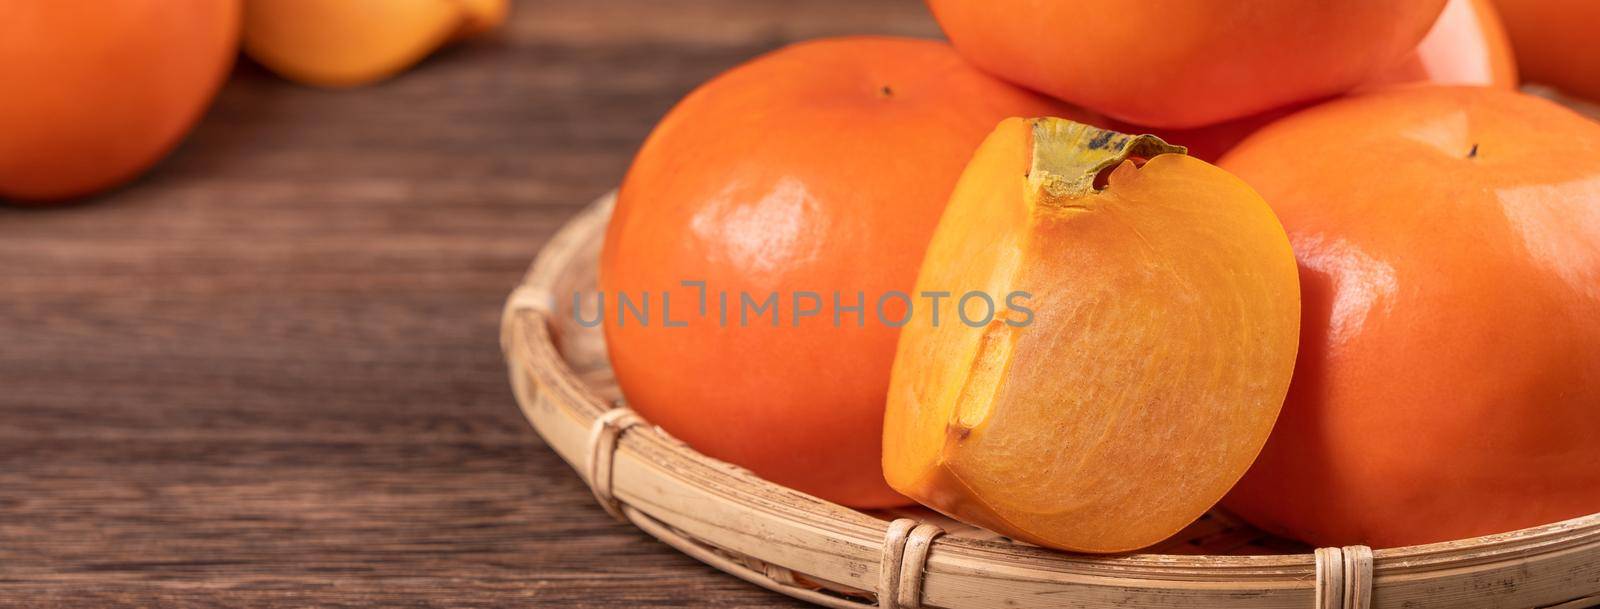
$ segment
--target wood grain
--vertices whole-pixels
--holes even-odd
[[[518,3],[509,26],[494,38],[447,51],[396,80],[364,90],[332,92],[294,86],[247,63],[240,67],[201,126],[174,155],[134,185],[83,204],[50,209],[0,209],[0,607],[202,607],[789,606],[793,602],[722,575],[605,516],[578,477],[529,430],[512,400],[496,341],[499,306],[541,244],[566,218],[615,184],[653,122],[695,84],[755,54],[801,38],[848,33],[935,34],[920,2],[835,0],[543,0]]]

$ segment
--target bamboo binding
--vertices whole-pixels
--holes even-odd
[[[1471,609],[1530,607],[1569,609],[1600,606],[1600,514],[1502,534],[1421,546],[1375,550],[1362,546],[1316,549],[1313,553],[1266,554],[1292,545],[1237,544],[1247,555],[1157,553],[1098,557],[1055,552],[999,538],[926,512],[902,509],[894,519],[852,510],[769,483],[742,469],[700,455],[623,406],[611,378],[598,328],[584,328],[572,321],[573,294],[593,293],[600,239],[614,199],[608,194],[578,215],[547,244],[504,308],[501,340],[515,397],[533,427],[588,483],[602,509],[690,556],[753,584],[828,608],[921,608],[1082,607],[1334,609],[1461,607]],[[1209,548],[1207,538],[1234,530],[1223,525],[1186,533],[1157,549]]]

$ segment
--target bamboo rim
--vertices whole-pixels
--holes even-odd
[[[1457,607],[1600,607],[1600,514],[1489,536],[1417,546],[1374,550],[1361,546],[1319,549],[1308,555],[1197,555],[1141,554],[1101,557],[1067,554],[1011,542],[939,536],[938,526],[907,519],[887,521],[767,482],[743,469],[705,457],[596,392],[575,370],[562,346],[579,338],[559,333],[562,306],[555,296],[592,278],[598,246],[615,197],[609,193],[577,215],[547,244],[505,305],[501,341],[516,398],[526,417],[546,443],[582,475],[606,511],[691,556],[753,584],[826,607],[1093,607],[1097,606],[1274,608]]]

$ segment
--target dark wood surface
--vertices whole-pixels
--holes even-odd
[[[577,476],[528,429],[510,396],[495,337],[501,300],[548,236],[578,208],[614,185],[655,120],[695,84],[749,57],[796,39],[846,33],[936,34],[917,0],[539,0],[516,5],[513,21],[495,37],[446,51],[395,80],[367,89],[334,92],[295,86],[244,62],[194,135],[156,170],[129,187],[82,204],[46,209],[0,208],[0,607],[396,606],[772,606],[792,603],[711,569],[603,515]]]

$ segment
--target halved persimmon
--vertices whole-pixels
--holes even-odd
[[[1209,509],[1246,470],[1267,438],[1286,392],[1295,359],[1300,312],[1296,267],[1287,237],[1264,200],[1242,181],[1151,136],[1129,136],[1059,119],[1007,119],[987,138],[966,168],[940,221],[917,279],[917,293],[951,293],[955,308],[918,307],[901,334],[890,385],[884,440],[884,475],[896,490],[947,514],[1032,543],[1073,551],[1114,552],[1142,548],[1173,534]],[[1006,301],[1005,313],[985,316],[994,309],[974,293]]]

